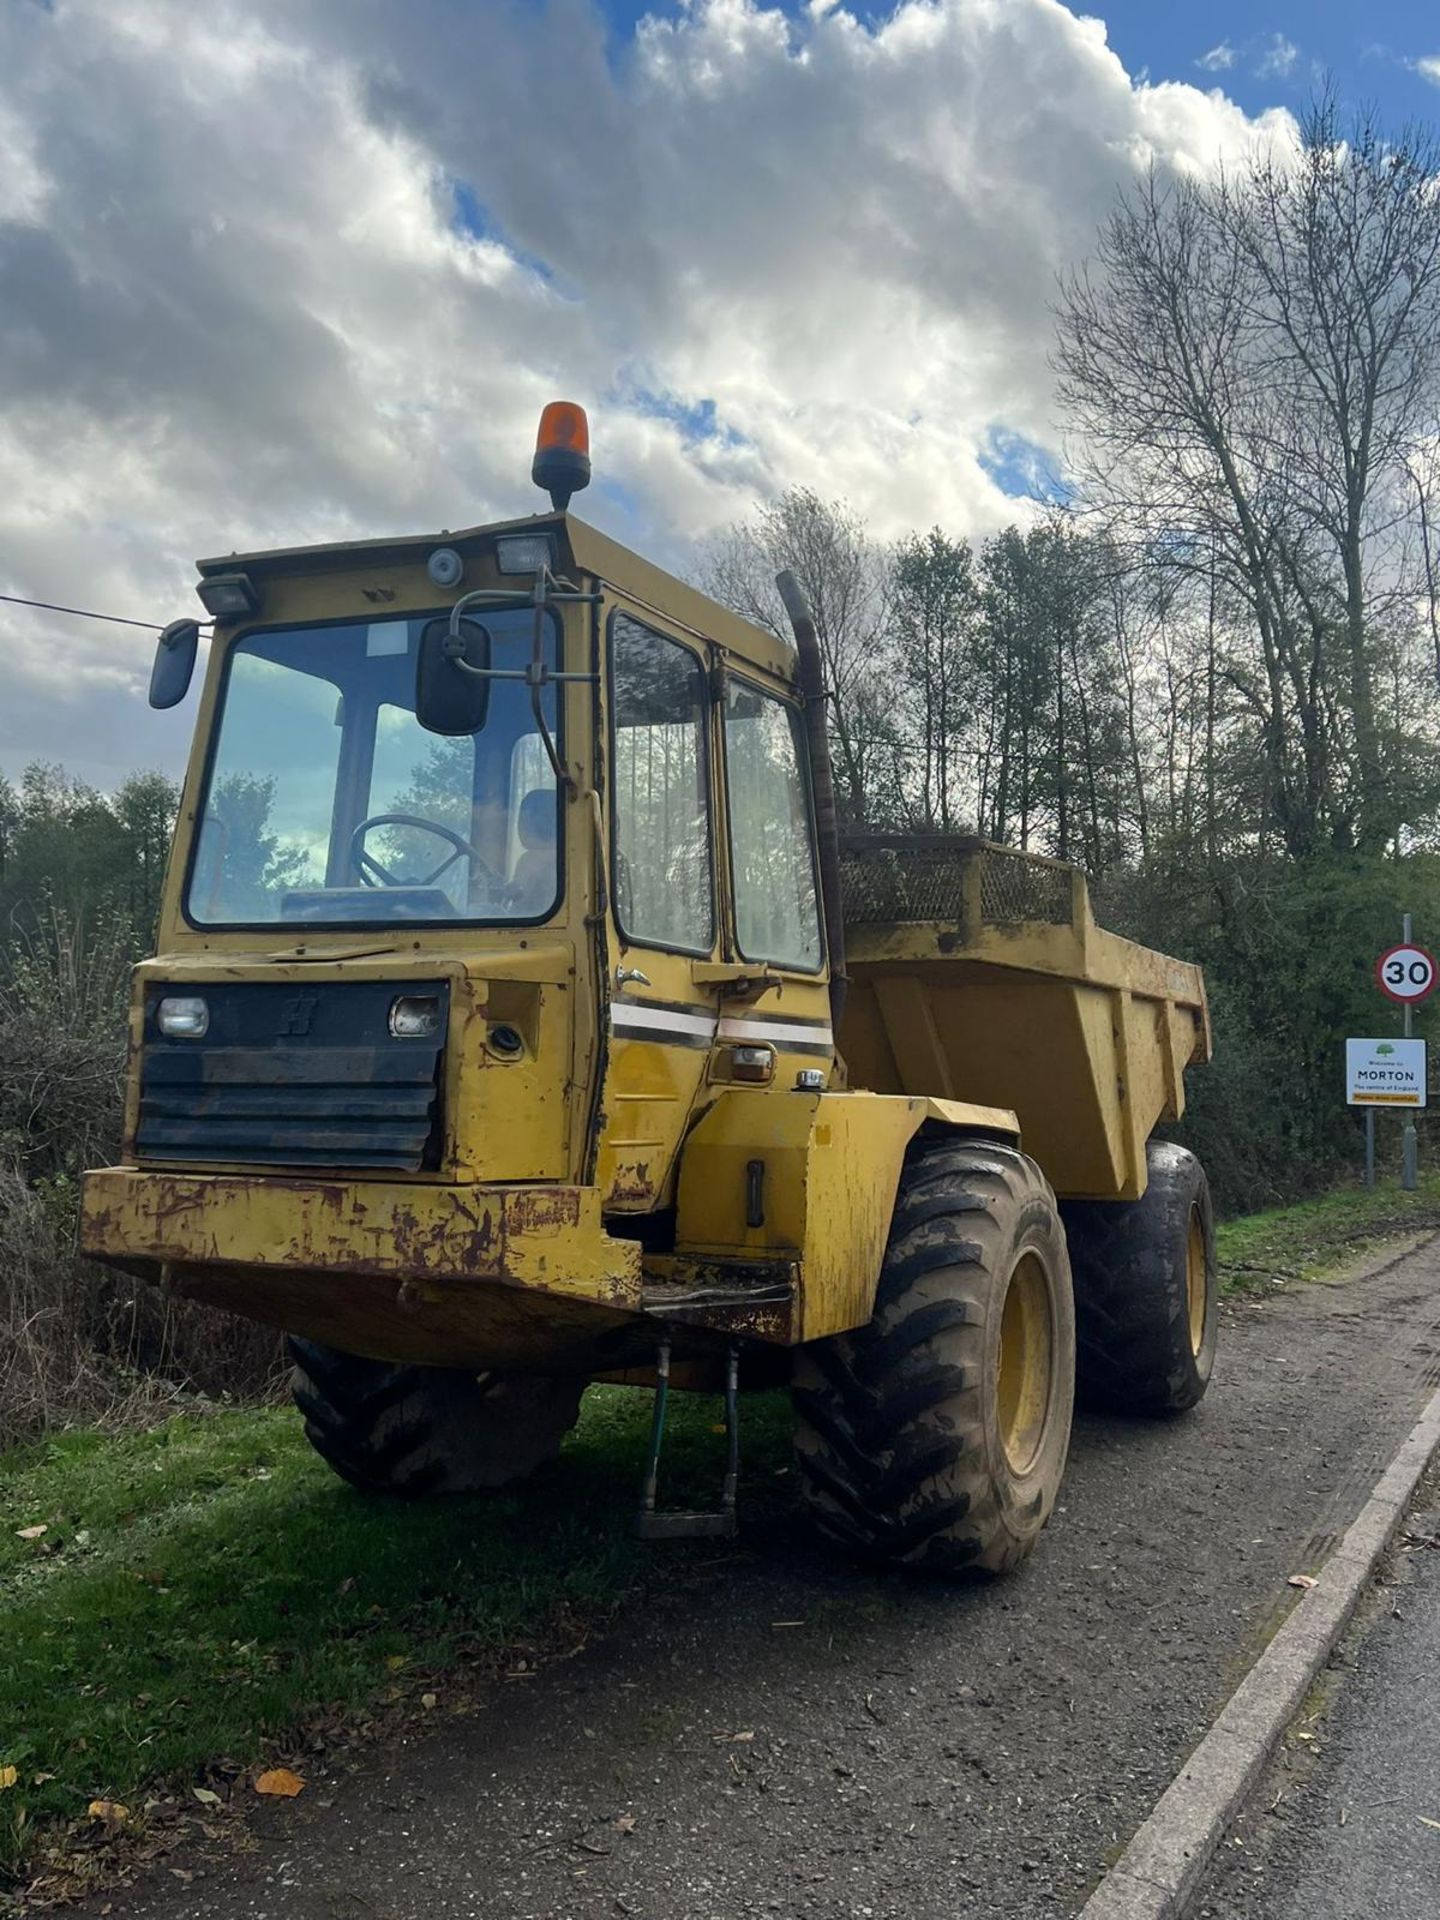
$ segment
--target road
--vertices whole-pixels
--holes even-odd
[[[1002,1585],[948,1589],[857,1573],[811,1552],[785,1515],[748,1535],[742,1554],[720,1558],[703,1583],[657,1589],[598,1646],[523,1683],[500,1686],[481,1711],[460,1720],[437,1712],[399,1744],[364,1752],[302,1799],[262,1809],[251,1853],[175,1860],[112,1899],[129,1920],[509,1920],[729,1920],[775,1914],[790,1920],[946,1920],[1071,1914],[1154,1802],[1289,1603],[1286,1576],[1324,1556],[1440,1379],[1440,1242],[1363,1279],[1226,1307],[1217,1380],[1197,1413],[1170,1425],[1081,1419],[1060,1510],[1033,1560]]]
[[[1409,1520],[1362,1617],[1337,1654],[1323,1710],[1296,1728],[1224,1847],[1193,1908],[1201,1920],[1431,1920],[1440,1908],[1440,1480],[1438,1475]]]

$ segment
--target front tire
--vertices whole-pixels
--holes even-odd
[[[311,1445],[340,1477],[364,1491],[411,1497],[495,1490],[519,1481],[555,1455],[577,1418],[585,1382],[393,1364],[368,1359],[294,1336],[287,1342],[294,1367],[291,1390]]]
[[[1078,1351],[1078,1386],[1087,1405],[1157,1417],[1192,1409],[1204,1397],[1213,1369],[1218,1329],[1218,1290],[1211,1195],[1202,1165],[1192,1153],[1172,1143],[1152,1142],[1148,1150],[1148,1183],[1145,1195],[1136,1203],[1067,1202],[1062,1205],[1074,1272]]]
[[[822,1533],[853,1554],[938,1574],[1006,1572],[1030,1552],[1055,1503],[1069,1446],[1075,1353],[1069,1264],[1054,1195],[1037,1165],[1012,1147],[953,1136],[916,1145],[905,1164],[872,1320],[867,1326],[799,1349],[793,1390],[798,1466],[806,1500]]]

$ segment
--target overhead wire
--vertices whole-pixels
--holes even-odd
[[[165,630],[160,624],[91,610],[44,602],[19,596],[0,594],[0,602],[69,615],[115,624],[120,624],[158,633]],[[213,624],[207,620],[196,623],[202,626]]]

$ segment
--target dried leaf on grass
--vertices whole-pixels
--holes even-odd
[[[288,1797],[298,1796],[304,1789],[306,1782],[291,1770],[284,1768],[274,1768],[261,1773],[254,1782],[255,1791],[263,1796]]]
[[[12,1788],[18,1783],[18,1767],[13,1764],[6,1764],[0,1767],[0,1792]]]
[[[197,1786],[192,1788],[192,1792],[196,1800],[207,1806],[218,1806],[222,1804],[220,1795],[211,1789]]]
[[[38,1524],[15,1530],[17,1537],[27,1541],[39,1539],[49,1531],[47,1524]]]
[[[89,1818],[100,1820],[110,1826],[122,1825],[129,1817],[129,1809],[124,1804],[108,1799],[98,1799],[90,1801],[87,1811]]]

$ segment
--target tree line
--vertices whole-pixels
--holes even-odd
[[[1354,1159],[1357,1135],[1340,1097],[1343,1035],[1387,1030],[1367,966],[1411,910],[1421,937],[1440,938],[1440,528],[1440,146],[1424,126],[1388,133],[1366,117],[1345,125],[1330,96],[1312,104],[1293,144],[1272,141],[1217,176],[1145,174],[1120,195],[1087,264],[1060,286],[1055,309],[1057,393],[1070,436],[1066,496],[976,546],[939,527],[882,545],[846,505],[794,489],[713,540],[696,570],[703,586],[750,617],[783,632],[772,574],[791,566],[811,595],[828,672],[836,788],[849,827],[929,833],[963,829],[1083,865],[1107,925],[1205,964],[1217,1024],[1217,1063],[1194,1079],[1188,1129],[1230,1205],[1256,1204],[1330,1178]]]

